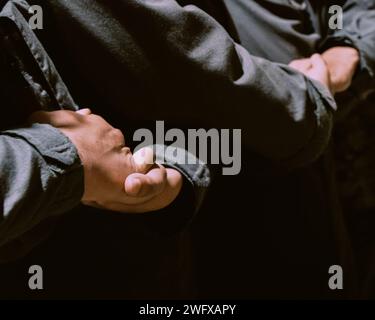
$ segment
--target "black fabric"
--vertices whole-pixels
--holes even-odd
[[[330,154],[325,153],[314,164],[289,171],[273,172],[268,161],[263,161],[266,149],[273,158],[281,140],[289,153],[296,150],[297,140],[313,136],[319,123],[323,139],[316,139],[317,148],[302,156],[304,165],[320,155],[328,140],[331,114],[333,110],[329,95],[321,87],[285,66],[254,58],[234,44],[221,27],[200,11],[189,17],[173,0],[164,10],[150,9],[144,1],[35,1],[44,7],[48,28],[37,32],[69,87],[81,106],[89,106],[126,131],[129,126],[152,126],[156,117],[168,119],[172,126],[233,126],[239,124],[247,135],[243,153],[243,172],[237,177],[218,177],[193,230],[196,274],[198,293],[189,297],[242,298],[266,297],[279,298],[330,298],[355,297],[355,276],[351,251],[336,194]],[[55,282],[51,295],[161,298],[185,291],[179,285],[185,270],[192,270],[192,261],[180,257],[189,250],[179,246],[179,235],[172,238],[146,237],[142,217],[104,217],[102,212],[97,212],[96,220],[87,225],[88,216],[93,211],[80,208],[61,225],[59,235],[48,244],[56,245],[60,252],[46,246],[25,259],[21,264],[40,259],[55,271],[55,281],[69,264],[65,260],[75,259],[74,264],[61,279],[73,274],[74,281]],[[327,285],[329,265],[342,264],[346,274],[344,291],[330,291]],[[306,108],[310,121],[299,126],[278,116],[301,108]],[[259,73],[245,79],[240,90],[235,89],[242,75],[254,67]],[[103,281],[92,282],[96,272],[101,272],[102,268],[110,274]],[[171,291],[163,290],[164,281],[170,270]],[[311,51],[304,43],[296,56],[302,56]],[[175,42],[188,45],[186,51],[176,51]],[[289,134],[290,125],[303,131],[302,138],[299,130]],[[274,112],[260,113],[270,106],[276,107]],[[190,57],[199,52],[205,53],[195,60]],[[224,22],[222,15],[217,13],[216,20]],[[295,98],[293,105],[284,97]],[[273,39],[273,33],[267,33],[266,39]],[[278,51],[274,48],[271,54],[276,56]],[[266,136],[271,142],[265,147]],[[181,259],[184,263],[178,264],[175,259]],[[182,28],[187,20],[189,28]],[[82,230],[89,231],[82,236]]]
[[[22,77],[18,69],[12,59],[11,53],[4,48],[5,34],[4,25],[0,28],[1,40],[0,53],[1,57],[0,68],[1,68],[0,77],[1,103],[4,109],[7,108],[5,112],[3,109],[3,115],[0,119],[0,129],[4,130],[5,128],[9,128],[20,124],[26,120],[27,116],[38,109],[39,103],[36,98],[32,93],[28,85]]]
[[[275,175],[265,159],[244,147],[243,170],[238,177],[216,177],[210,199],[204,205],[193,226],[194,245],[193,250],[196,258],[197,296],[209,298],[216,297],[246,298],[255,297],[333,297],[341,294],[330,292],[326,284],[328,265],[345,262],[337,250],[343,243],[337,236],[335,222],[336,214],[326,202],[329,190],[321,189],[321,174],[315,179],[312,167],[289,174],[282,171]],[[216,126],[236,126],[236,122],[253,118],[259,123],[256,107],[250,102],[257,102],[255,98],[247,100],[234,94],[225,94],[219,90],[221,76],[206,74],[207,64],[199,62],[199,68],[181,58],[165,44],[164,33],[152,39],[147,31],[160,18],[162,22],[165,18],[160,11],[153,16],[152,10],[136,11],[129,1],[111,2],[98,1],[88,7],[88,11],[81,10],[89,2],[80,1],[71,3],[55,2],[45,6],[49,24],[52,28],[38,33],[81,106],[86,105],[103,114],[126,132],[126,127],[139,125],[153,127],[155,119],[167,119],[169,126],[187,127],[196,126],[201,123],[208,127],[213,119]],[[221,35],[201,47],[204,53],[212,47],[226,48],[227,39]],[[123,288],[113,284],[112,296],[119,296],[114,290],[121,290],[125,294],[134,290],[133,282]],[[181,35],[189,43],[189,32],[194,33],[200,24],[191,24]],[[230,112],[238,109],[232,105],[234,97],[241,106],[238,118]],[[97,23],[97,31],[87,29],[87,20]],[[264,64],[264,68],[269,68],[269,75],[280,66]],[[232,66],[236,66],[237,57],[224,60]],[[135,19],[125,10],[135,10],[140,16]],[[200,29],[198,35],[205,41],[205,31]],[[218,68],[219,75],[226,76],[228,68],[223,71]],[[243,125],[245,135],[250,128],[250,124]],[[179,271],[191,269],[193,261]],[[235,76],[241,75],[237,67],[232,71]],[[310,274],[304,283],[299,280],[306,274]],[[202,89],[196,86],[197,78],[202,85]],[[123,262],[124,273],[130,268]],[[201,2],[195,1],[197,7],[204,7]],[[263,138],[259,133],[256,138],[261,142]],[[222,21],[223,17],[218,15],[215,20]],[[61,56],[61,47],[67,48]],[[175,19],[176,25],[184,21]],[[171,20],[167,19],[165,23],[168,27]],[[172,19],[173,10],[167,14]],[[145,286],[149,275],[142,282]],[[104,16],[96,14],[102,10]],[[171,264],[176,257],[170,257]],[[160,263],[159,259],[150,265]],[[112,283],[117,280],[113,274]],[[348,292],[351,286],[348,278]],[[151,120],[150,125],[144,120]],[[278,119],[274,116],[267,119]]]

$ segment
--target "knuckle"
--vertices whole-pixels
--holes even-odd
[[[117,129],[113,129],[112,132],[112,134],[115,140],[116,139],[118,141],[124,141],[124,137],[121,131],[122,130]]]
[[[104,119],[101,117],[95,114],[94,114],[89,117],[83,117],[85,120],[90,121],[94,123],[98,124],[102,123]]]

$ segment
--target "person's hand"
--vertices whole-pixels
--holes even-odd
[[[328,67],[329,72],[330,76],[331,87],[333,92],[337,93],[342,92],[346,90],[350,87],[354,75],[358,67],[360,59],[358,50],[354,48],[348,47],[334,47],[329,49],[322,54],[322,57]]]
[[[334,94],[342,92],[346,90],[350,87],[353,78],[359,64],[359,53],[356,49],[349,47],[334,47],[325,51],[322,55],[316,54],[309,58],[294,60],[289,65],[313,79],[317,80],[326,85],[330,90]]]
[[[49,124],[60,130],[70,139],[77,149],[84,168],[84,194],[82,200],[84,204],[116,211],[133,213],[153,211],[161,209],[169,205],[179,194],[182,184],[182,176],[177,170],[167,169],[160,165],[154,164],[150,161],[144,161],[145,157],[139,154],[135,158],[125,144],[124,137],[120,130],[114,128],[99,116],[91,114],[90,109],[83,109],[77,112],[67,111],[44,112],[40,111],[35,113],[31,117],[29,121]],[[141,150],[146,157],[150,158],[150,151],[146,152]]]
[[[289,66],[299,71],[304,74],[310,78],[315,80],[321,83],[329,89],[333,93],[334,93],[331,86],[330,76],[327,64],[323,59],[321,55],[317,54],[313,54],[310,58],[302,59],[298,59],[291,62]]]

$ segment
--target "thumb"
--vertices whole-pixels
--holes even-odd
[[[126,194],[135,197],[146,197],[150,198],[155,196],[161,193],[164,189],[167,182],[167,173],[166,169],[162,166],[158,165],[154,165],[154,166],[147,174],[135,173],[132,174],[127,177],[124,184]]]
[[[140,194],[142,187],[142,186],[144,183],[143,175],[141,174],[136,173],[131,175],[130,175],[126,178],[124,186],[125,186],[125,193],[131,196],[137,196]]]

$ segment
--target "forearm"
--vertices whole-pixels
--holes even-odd
[[[344,24],[343,29],[331,30],[330,34],[319,50],[323,52],[333,47],[346,46],[352,47],[356,49],[359,55],[358,67],[354,76],[351,90],[354,90],[356,97],[365,98],[369,92],[373,90],[375,83],[375,10],[375,0],[363,1],[346,0],[343,9],[344,14],[343,19]],[[351,59],[347,59],[349,63]]]
[[[1,184],[0,197],[2,204],[0,219],[0,246],[20,236],[40,223],[45,218],[65,212],[79,203],[83,192],[83,171],[75,148],[69,140],[56,129],[46,125],[33,125],[32,127],[6,131],[0,133],[0,180]]]
[[[242,47],[236,44],[221,26],[212,18],[194,6],[181,7],[173,0],[163,0],[156,3],[152,1],[123,1],[124,10],[141,19],[144,23],[138,28],[132,27],[132,34],[139,42],[143,41],[146,33],[149,40],[145,48],[153,60],[151,64],[163,66],[161,83],[163,87],[158,90],[161,101],[165,101],[165,105],[181,105],[172,109],[155,109],[155,115],[151,113],[150,118],[168,119],[173,111],[180,118],[187,122],[208,127],[230,127],[243,129],[243,139],[248,148],[258,154],[276,161],[286,161],[293,158],[300,158],[301,162],[312,160],[324,150],[329,136],[330,120],[334,105],[329,93],[302,75],[285,66],[276,64],[252,56]],[[184,97],[185,101],[177,100],[177,96]],[[310,156],[304,152],[309,148]],[[170,99],[176,99],[175,103]]]
[[[124,107],[122,113],[130,121],[146,121],[162,119],[182,127],[197,127],[236,128],[243,129],[243,142],[248,149],[261,156],[276,162],[287,162],[291,160],[302,163],[315,159],[324,149],[329,136],[332,111],[335,105],[329,93],[300,74],[287,67],[251,56],[244,48],[236,44],[224,28],[202,10],[192,6],[181,7],[175,0],[146,1],[90,1],[81,0],[72,2],[60,1],[49,2],[61,32],[65,32],[64,24],[69,24],[71,33],[74,29],[91,44],[111,55],[116,64],[106,64],[104,68],[99,66],[97,71],[92,68],[97,61],[90,58],[81,65],[89,81],[99,73],[105,77],[118,77],[119,81],[113,85],[91,83],[113,104],[113,108],[120,108],[118,101],[123,100],[123,90],[133,91],[132,86],[139,90],[138,104],[144,108]],[[66,39],[66,46],[80,62],[82,48],[73,41]],[[94,27],[87,28],[89,21],[107,20],[109,24],[89,24]],[[147,93],[148,100],[142,94]],[[305,150],[311,151],[308,156]]]

